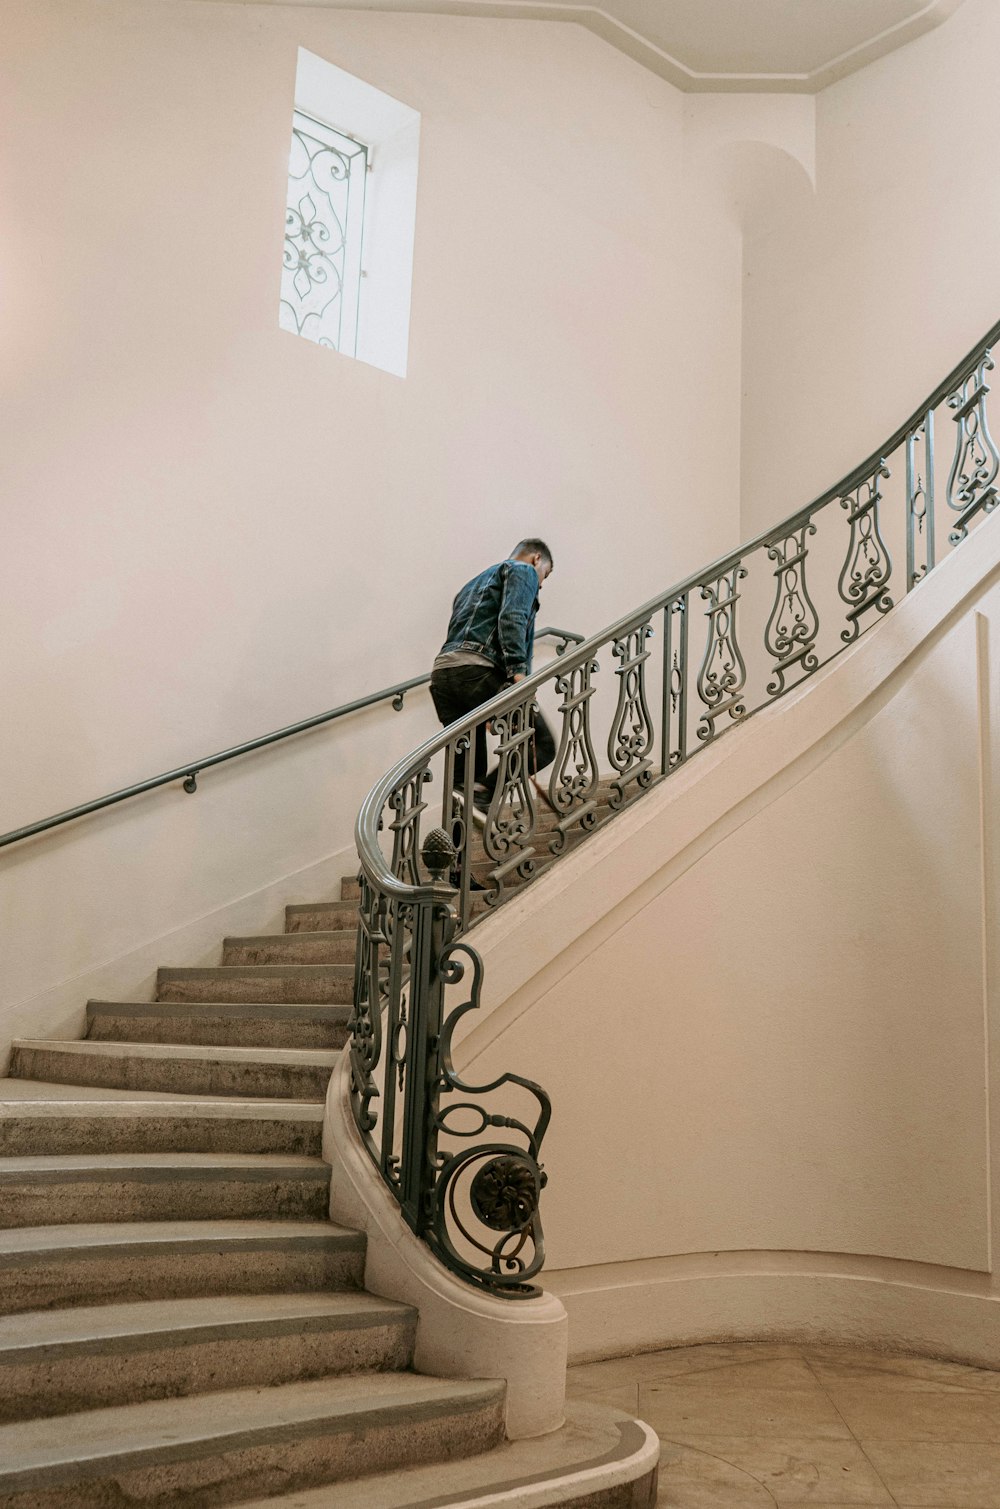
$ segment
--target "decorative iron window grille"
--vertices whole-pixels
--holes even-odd
[[[356,355],[362,269],[363,225],[369,150],[367,146],[296,109],[293,118],[280,307],[281,327],[345,354]]]

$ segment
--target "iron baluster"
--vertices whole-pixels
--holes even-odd
[[[469,734],[461,734],[447,746],[444,783],[442,828],[449,836],[455,851],[455,857],[451,874],[451,883],[458,885],[458,905],[460,926],[463,930],[469,925],[472,875],[472,845],[473,835],[472,806],[474,775],[470,751],[472,744]],[[454,772],[458,757],[463,759],[463,778],[461,790],[455,785]]]
[[[652,763],[650,757],[654,741],[654,727],[647,700],[645,667],[650,653],[646,645],[653,632],[650,622],[644,622],[612,640],[612,650],[619,663],[615,672],[618,679],[618,698],[607,745],[610,762],[617,774],[611,783],[610,805],[613,810],[620,809],[628,799],[626,790],[634,783],[640,791],[648,787],[652,779]]]
[[[747,570],[739,561],[712,580],[701,585],[701,597],[710,604],[707,610],[708,632],[705,652],[697,680],[698,694],[705,707],[696,730],[698,738],[706,743],[717,735],[717,721],[725,714],[735,723],[748,714],[745,699],[746,667],[739,645],[737,630],[737,607],[741,595],[736,584],[747,576]]]
[[[592,678],[599,668],[596,660],[587,659],[567,673],[556,677],[555,686],[561,697],[559,711],[561,720],[560,737],[548,786],[549,801],[559,817],[549,848],[553,854],[561,853],[567,844],[571,827],[578,824],[583,831],[588,831],[596,825],[599,773],[591,735],[590,705],[595,689]]]
[[[906,437],[906,506],[907,592],[933,568],[935,561],[934,486],[934,410],[929,408],[920,423]],[[921,440],[923,444],[922,464],[917,451]]]
[[[847,606],[848,627],[840,632],[842,641],[849,644],[860,635],[862,617],[872,609],[882,616],[894,606],[887,590],[892,568],[891,558],[880,531],[879,514],[880,493],[879,480],[891,476],[884,457],[872,474],[840,498],[841,507],[847,511],[850,531],[847,553],[838,583],[839,596]]]
[[[425,768],[414,773],[398,788],[390,794],[389,801],[397,816],[388,825],[394,836],[391,866],[394,876],[412,885],[420,884],[418,864],[420,837],[420,818],[427,805],[422,799],[423,785],[430,780],[430,771]]]
[[[409,1016],[409,999],[412,982],[410,976],[410,959],[415,909],[407,903],[396,902],[387,915],[389,955],[385,968],[382,994],[385,1025],[386,1048],[383,1078],[383,1106],[381,1148],[383,1175],[390,1187],[399,1185],[401,1177],[401,1159],[397,1144],[396,1102],[401,1099],[405,1105],[411,1046]]]
[[[962,381],[948,397],[948,407],[952,409],[957,427],[955,452],[947,486],[947,505],[960,514],[949,534],[949,542],[954,545],[966,537],[969,523],[978,512],[991,513],[997,502],[996,480],[1000,464],[1000,456],[990,434],[985,401],[990,390],[985,374],[994,368],[991,351],[986,348],[975,370]]]
[[[385,921],[387,898],[372,885],[362,869],[360,880],[361,894],[357,934],[353,1004],[349,1025],[352,1100],[356,1122],[371,1151],[371,1134],[377,1126],[378,1116],[371,1103],[379,1097],[375,1074],[381,1055],[382,1010],[380,949],[386,944]]]
[[[818,667],[815,645],[819,627],[818,613],[810,597],[806,579],[807,535],[815,534],[817,528],[810,520],[788,534],[773,541],[767,548],[768,557],[775,563],[775,600],[764,633],[765,648],[775,661],[766,690],[769,696],[780,696],[786,689],[786,678],[792,668],[798,665],[805,677]]]
[[[483,846],[486,854],[494,863],[489,877],[494,885],[486,899],[493,905],[502,897],[506,877],[514,871],[520,879],[529,879],[535,870],[533,841],[536,825],[536,806],[530,770],[530,753],[534,736],[532,716],[535,702],[532,690],[522,701],[493,720],[493,728],[499,739],[497,747],[498,767],[496,783],[484,825]]]
[[[663,721],[662,725],[661,772],[666,775],[687,757],[688,606],[688,594],[666,604],[664,611]]]

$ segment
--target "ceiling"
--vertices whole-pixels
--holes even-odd
[[[771,91],[813,93],[939,25],[955,12],[963,0],[604,0],[599,4],[574,3],[570,0],[255,0],[255,4],[317,4],[331,8],[385,10],[574,22],[584,26],[680,88],[689,91]]]

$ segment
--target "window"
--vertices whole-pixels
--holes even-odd
[[[281,327],[352,356],[356,354],[362,262],[365,189],[369,153],[367,147],[301,112],[294,111],[280,311]]]
[[[420,115],[415,110],[316,55],[299,49],[290,153],[279,315],[280,328],[403,377],[407,366]]]

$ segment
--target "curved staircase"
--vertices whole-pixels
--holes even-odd
[[[341,901],[287,908],[286,933],[225,940],[219,968],[162,968],[153,1002],[90,1001],[83,1041],[17,1040],[7,1080],[0,1081],[0,1504],[5,1509],[203,1506],[289,1496],[287,1502],[337,1505],[475,1502],[475,1493],[608,1455],[608,1412],[577,1408],[567,1432],[541,1442],[504,1442],[504,1380],[455,1381],[410,1372],[418,1316],[414,1309],[364,1292],[365,1237],[327,1220],[330,1170],[320,1157],[324,1094],[349,1026],[358,883],[345,881]],[[623,1416],[618,1454],[646,1450],[646,1474],[638,1480],[537,1501],[648,1505],[656,1478],[647,1443],[631,1440]]]

